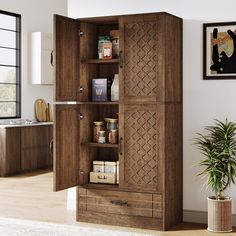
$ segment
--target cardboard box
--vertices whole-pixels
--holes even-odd
[[[94,78],[96,79],[92,79],[92,101],[109,101],[110,99],[110,86],[111,88],[110,82],[111,81],[106,78]]]
[[[102,173],[90,172],[90,183],[103,183],[112,184],[116,184],[116,174],[114,173]]]

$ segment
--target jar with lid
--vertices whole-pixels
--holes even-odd
[[[93,127],[93,142],[98,142],[98,135],[99,131],[103,131],[105,132],[104,122],[99,121],[95,121]]]
[[[119,129],[118,128],[118,119],[114,119],[110,118],[109,121],[109,130]]]
[[[98,143],[106,143],[106,131],[98,131]]]

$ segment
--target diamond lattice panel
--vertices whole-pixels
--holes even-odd
[[[151,97],[156,96],[157,90],[157,28],[157,24],[154,22],[143,22],[141,23],[130,23],[125,25],[125,39],[124,43],[125,49],[125,59],[124,63],[125,73],[125,95],[133,97]]]
[[[159,147],[157,145],[157,136],[159,136],[159,132],[157,129],[157,115],[158,115],[156,111],[135,111],[130,110],[125,112],[125,177],[125,184],[129,186],[136,187],[141,187],[144,189],[156,188],[157,184],[157,164],[158,166],[157,152]]]

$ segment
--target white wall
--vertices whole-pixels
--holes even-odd
[[[183,175],[184,193],[183,206],[185,210],[206,211],[207,203],[206,198],[211,192],[201,191],[203,181],[196,177],[198,172],[198,168],[192,166],[201,159],[200,154],[192,144],[192,140],[196,132],[202,132],[203,126],[212,124],[213,118],[224,119],[227,117],[236,122],[236,80],[216,81],[203,81],[202,76],[202,23],[210,21],[215,22],[223,20],[236,21],[235,8],[236,10],[236,2],[232,0],[223,3],[219,0],[198,1],[180,0],[161,0],[121,0],[117,1],[107,0],[100,0],[95,7],[93,0],[68,0],[68,16],[75,18],[95,16],[127,14],[132,13],[153,12],[165,11],[184,18],[183,37],[183,83],[184,99],[183,103],[184,135],[184,166]],[[233,213],[236,214],[236,186],[233,186],[228,193],[233,199],[234,203]]]
[[[52,103],[53,99],[53,86],[41,85],[31,85],[28,71],[28,65],[29,61],[28,56],[28,32],[37,31],[48,32],[52,32],[53,28],[53,14],[57,13],[58,14],[67,15],[67,0],[4,0],[0,0],[0,10],[3,10],[15,13],[21,14],[22,20],[22,80],[22,118],[27,118],[31,119],[34,118],[34,101],[39,98],[43,98],[48,102]]]

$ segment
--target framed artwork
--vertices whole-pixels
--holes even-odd
[[[222,23],[211,23],[203,24],[203,79],[207,80],[228,79],[236,79],[236,22],[226,22]]]

